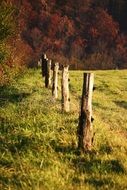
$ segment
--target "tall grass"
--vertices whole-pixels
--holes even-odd
[[[51,89],[45,89],[44,82],[41,77],[40,71],[34,70],[29,70],[18,78],[9,86],[1,87],[0,92],[0,146],[0,189],[5,190],[61,190],[65,189],[69,190],[106,189],[122,190],[127,189],[127,139],[126,141],[127,133],[127,92],[127,71],[95,71],[95,82],[96,90],[93,95],[93,112],[95,120],[94,123],[94,130],[95,134],[93,151],[88,154],[79,153],[77,149],[77,130],[80,104],[80,100],[82,88],[82,71],[70,71],[70,84],[71,112],[66,114],[61,112],[61,103],[60,98],[56,101],[53,100],[51,94]]]

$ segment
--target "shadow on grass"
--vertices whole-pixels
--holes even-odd
[[[76,171],[78,171],[80,175],[84,174],[88,174],[89,177],[86,179],[84,179],[84,183],[86,183],[90,185],[91,187],[91,185],[96,189],[106,189],[103,187],[110,189],[114,186],[115,188],[119,186],[119,188],[120,190],[122,186],[119,184],[117,184],[117,181],[111,180],[113,179],[108,176],[111,175],[120,175],[125,174],[125,170],[123,166],[119,160],[115,159],[108,160],[104,160],[98,159],[95,157],[92,158],[92,155],[90,159],[90,157],[73,159],[73,164],[76,169]],[[73,183],[80,184],[80,178],[77,179],[73,178]],[[93,176],[94,174],[94,178]],[[100,178],[99,176],[100,174]]]
[[[54,146],[55,151],[58,153],[63,153],[67,155],[68,154],[79,154],[79,151],[73,146],[66,146],[68,147],[62,146]]]
[[[113,160],[105,160],[97,159],[96,156],[96,152],[90,152],[85,154],[85,152],[83,159],[80,155],[80,151],[76,148],[73,146],[63,147],[65,146],[54,146],[55,151],[58,152],[63,153],[68,157],[67,155],[70,154],[68,155],[76,156],[76,158],[71,160],[75,168],[79,170],[82,173],[92,173],[96,172],[103,173],[125,173],[125,170],[123,166],[119,160],[111,159]]]
[[[125,101],[114,101],[114,103],[120,107],[125,108],[123,109],[127,109],[127,102]]]
[[[8,87],[4,86],[2,87],[0,87],[0,106],[4,106],[8,103],[10,102],[11,103],[15,103],[20,102],[25,98],[27,98],[30,94],[31,93],[18,92],[18,90],[12,87]]]
[[[88,174],[98,173],[102,174],[107,173],[123,173],[121,174],[125,173],[124,167],[122,165],[119,160],[111,159],[113,160],[103,160],[94,158],[87,160],[89,159],[83,158],[73,159],[74,166],[78,169],[80,173],[90,173]]]
[[[86,180],[85,178],[84,183],[89,184],[89,185],[94,187],[94,188],[98,190],[101,189],[116,189],[117,186],[117,189],[121,189],[121,185],[116,182],[116,183],[114,182],[112,178],[108,177],[104,177],[98,178],[92,177],[87,179]],[[77,183],[76,184],[80,183],[80,179],[78,177],[74,177],[73,179],[73,183]],[[123,186],[122,189],[124,189]]]
[[[107,190],[108,189],[110,188],[111,189],[115,189],[113,187],[115,186],[116,188],[116,185],[118,189],[118,186],[121,190],[121,186],[120,185],[116,183],[114,185],[114,181],[110,178],[109,177],[105,178],[98,179],[91,177],[93,178],[87,179],[84,181],[88,184],[89,184],[98,189],[102,188],[106,189],[103,187],[105,186]]]
[[[0,187],[1,189],[4,188],[5,185],[9,184],[9,179],[7,175],[7,177],[2,175],[1,173],[0,176]],[[3,187],[2,188],[2,186],[3,186]]]
[[[110,142],[106,141],[104,143],[100,145],[100,149],[99,150],[100,154],[111,154],[113,152],[113,148],[112,147],[109,143]]]
[[[17,175],[17,173],[15,173],[15,170],[11,168],[12,170],[11,174],[9,176],[9,172],[4,173],[6,172],[3,173],[5,174],[0,174],[0,189],[2,190],[6,189],[10,189],[11,188],[6,188],[4,187],[9,185],[10,187],[10,185],[13,186],[13,185],[18,187],[18,189],[22,189],[22,187],[21,182],[24,181],[25,181],[23,177],[21,177],[21,173],[19,171]]]
[[[75,169],[75,171],[81,175],[84,174],[84,175],[88,174],[89,178],[84,180],[84,183],[86,183],[93,186],[98,189],[101,187],[106,186],[110,187],[112,186],[114,182],[110,179],[108,175],[125,174],[126,172],[123,166],[120,161],[121,160],[115,159],[106,160],[98,159],[97,156],[96,152],[90,152],[83,155],[84,154],[80,154],[80,152],[73,146],[66,146],[68,147],[62,146],[56,146],[54,148],[57,153],[63,153],[65,159],[69,160]],[[80,184],[82,180],[78,177],[74,177],[73,180],[72,178],[73,184]],[[98,177],[98,173],[100,175],[105,175],[103,179],[102,177],[96,178],[95,176],[93,179],[93,175]],[[108,149],[108,152],[112,151]],[[115,185],[116,187],[116,183],[115,181]]]
[[[26,152],[27,150],[36,148],[36,146],[34,147],[35,138],[34,138],[31,136],[26,136],[23,134],[14,134],[16,135],[10,134],[12,135],[7,135],[2,138],[1,136],[0,141],[0,151],[3,152],[6,150],[7,151],[11,152],[13,154],[21,152]],[[5,164],[7,167],[7,163],[5,162],[1,162],[1,159],[0,162],[0,166],[2,163]]]

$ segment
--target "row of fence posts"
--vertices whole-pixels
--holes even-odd
[[[92,125],[94,118],[93,120],[92,113],[92,95],[94,87],[93,88],[94,80],[94,74],[92,73],[84,73],[83,84],[82,96],[81,103],[81,107],[79,119],[78,132],[78,148],[83,150],[84,151],[91,150],[93,143],[93,136],[94,138],[93,129],[93,125]],[[46,54],[44,54],[38,63],[40,67],[41,64],[42,73],[42,77],[45,77],[45,87],[47,88],[52,87],[52,95],[56,100],[58,97],[58,79],[59,67],[59,63],[57,62],[53,63],[52,61],[47,58]],[[62,66],[62,72],[61,87],[62,107],[62,111],[65,112],[69,112],[70,110],[69,88],[69,66]],[[52,71],[54,73],[51,75]]]

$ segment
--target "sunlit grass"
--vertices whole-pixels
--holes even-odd
[[[93,94],[93,115],[95,119],[94,124],[94,130],[95,134],[93,151],[89,154],[79,154],[77,147],[77,130],[81,96],[82,90],[82,85],[83,71],[70,71],[70,88],[71,112],[67,114],[61,112],[60,91],[59,94],[59,99],[56,101],[53,100],[51,94],[51,89],[45,89],[41,76],[40,71],[34,70],[28,70],[23,76],[16,79],[11,86],[3,87],[0,90],[0,148],[0,189],[5,190],[61,190],[65,189],[69,190],[106,189],[127,189],[127,184],[126,180],[127,176],[127,118],[127,71],[95,71],[95,83],[96,89]]]

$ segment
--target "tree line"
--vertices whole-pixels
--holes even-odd
[[[125,0],[117,1],[119,0],[82,0],[78,1],[68,0],[27,0],[1,0],[0,5],[0,76],[3,82],[8,81],[8,77],[12,71],[17,72],[26,65],[29,66],[36,66],[38,58],[41,57],[42,53],[46,53],[49,57],[65,64],[69,64],[71,69],[120,69],[127,68],[127,23],[125,22],[127,17],[127,1]]]

